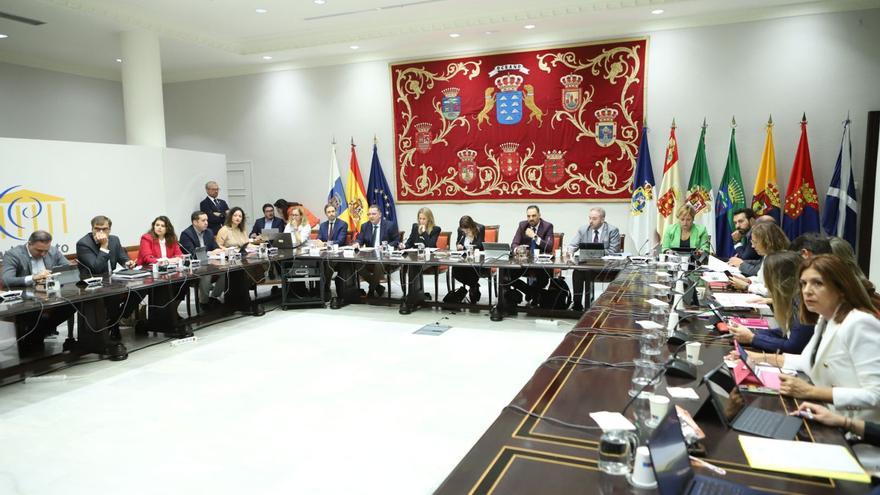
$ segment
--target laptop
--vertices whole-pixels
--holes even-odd
[[[785,440],[794,440],[803,422],[800,418],[766,410],[750,405],[746,405],[744,398],[725,363],[705,375],[703,380],[709,391],[710,401],[715,409],[722,423],[727,427],[741,432],[763,437]]]
[[[207,247],[196,247],[193,253],[193,257],[199,261],[203,265],[207,263],[209,258],[208,259]]]
[[[63,265],[52,268],[53,278],[58,285],[63,287],[64,285],[75,284],[80,281],[80,277],[78,267],[75,265]]]
[[[271,242],[272,247],[289,250],[294,249],[299,246],[294,244],[293,233],[281,233],[275,240]]]
[[[579,251],[578,256],[579,262],[590,259],[601,259],[605,254],[605,248],[604,243],[578,243]]]
[[[653,432],[648,442],[648,447],[652,465],[659,493],[663,495],[672,495],[709,493],[722,495],[737,494],[751,495],[764,493],[746,486],[726,480],[696,474],[691,466],[687,447],[681,428],[681,424],[675,409],[671,407],[667,414]]]
[[[511,248],[510,244],[506,243],[496,243],[484,242],[483,245],[485,257],[485,261],[498,260],[505,260],[509,259]]]
[[[273,241],[278,238],[281,234],[277,228],[265,228],[261,230],[260,236],[261,236],[263,240],[269,241]]]

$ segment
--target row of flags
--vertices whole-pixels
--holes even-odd
[[[330,155],[330,180],[328,198],[328,203],[336,206],[337,218],[348,223],[348,228],[350,232],[358,233],[362,224],[368,221],[368,206],[374,204],[378,206],[383,215],[383,219],[397,223],[396,210],[392,192],[385,177],[378,157],[377,146],[374,141],[368,187],[365,189],[356,154],[356,146],[352,140],[348,175],[345,187],[342,181],[336,151],[336,144],[334,140],[331,144]]]
[[[686,192],[679,189],[679,158],[674,119],[667,144],[660,188],[655,191],[655,182],[647,139],[647,129],[643,129],[638,155],[631,201],[631,235],[638,253],[642,253],[657,245],[667,227],[677,222],[676,212],[682,204],[690,204],[696,212],[694,222],[705,226],[712,237],[713,248],[718,256],[726,258],[733,254],[733,212],[747,205],[735,140],[736,122],[732,121],[729,149],[723,176],[716,195],[712,189],[705,146],[706,125],[704,121]],[[773,216],[791,240],[805,232],[820,232],[820,222],[818,197],[813,176],[807,133],[807,122],[804,114],[801,123],[801,135],[783,205],[777,184],[772,118],[768,121],[764,149],[749,206],[759,215]],[[852,169],[851,122],[848,117],[844,123],[840,150],[826,198],[825,214],[821,227],[826,234],[842,237],[855,247],[858,206]]]

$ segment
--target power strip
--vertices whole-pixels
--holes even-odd
[[[65,374],[49,374],[51,375],[33,376],[28,377],[24,380],[26,384],[31,383],[36,383],[57,382],[66,381],[69,377]]]
[[[185,344],[198,342],[199,337],[195,336],[188,337],[177,339],[170,342],[170,346],[176,347]]]

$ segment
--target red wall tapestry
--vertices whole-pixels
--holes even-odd
[[[646,38],[543,50],[401,64],[391,66],[394,101],[395,163],[398,202],[415,202],[525,200],[628,200],[644,113]]]

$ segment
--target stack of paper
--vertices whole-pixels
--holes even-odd
[[[768,304],[748,302],[757,297],[755,294],[747,293],[723,293],[717,292],[712,295],[720,305],[724,307],[742,307],[760,309],[769,309]]]
[[[739,440],[751,468],[771,471],[845,480],[866,483],[870,483],[870,477],[845,446],[802,441],[790,441],[740,435]]]

